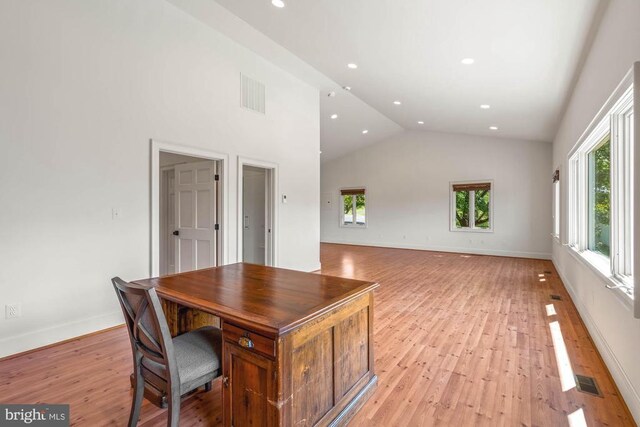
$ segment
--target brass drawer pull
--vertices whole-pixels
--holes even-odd
[[[253,342],[245,333],[245,336],[240,337],[238,340],[238,344],[243,347],[248,348],[253,348],[254,346]]]

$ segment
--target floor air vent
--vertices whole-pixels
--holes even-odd
[[[581,392],[590,394],[599,397],[603,397],[597,384],[594,378],[576,374],[575,377],[577,385],[577,390]]]
[[[552,294],[551,296],[550,294],[550,298],[553,300],[562,300],[562,297],[560,295],[556,295]]]
[[[547,270],[543,272],[545,273],[543,274],[550,275],[552,274],[552,272]]]

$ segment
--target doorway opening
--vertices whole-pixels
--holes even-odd
[[[152,207],[151,276],[159,276],[212,267],[228,263],[225,247],[227,240],[224,224],[226,200],[226,191],[225,156],[193,148],[152,141]]]
[[[238,230],[238,260],[245,262],[263,265],[276,266],[275,238],[276,234],[276,181],[277,165],[261,162],[240,159],[238,171],[239,177],[238,211],[239,215]]]
[[[220,177],[218,173],[219,161],[171,153],[160,152],[160,275],[173,274],[216,266],[221,264],[219,257],[219,191]]]

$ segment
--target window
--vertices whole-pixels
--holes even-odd
[[[492,231],[492,203],[491,182],[475,182],[471,183],[453,183],[451,186],[451,210],[452,214],[451,225],[451,231]]]
[[[366,204],[365,189],[342,189],[341,194],[342,208],[341,212],[340,225],[344,227],[366,227]]]
[[[608,134],[603,141],[588,154],[588,249],[606,257],[610,257],[610,242],[611,184],[610,179],[611,169],[610,165],[611,157],[611,138]]]
[[[559,238],[560,232],[560,172],[557,168],[553,176],[553,204],[552,209],[553,227],[553,231],[552,233],[554,237]]]
[[[569,163],[569,245],[588,262],[627,294],[633,296],[633,144],[633,85],[630,83],[619,88],[570,154]]]

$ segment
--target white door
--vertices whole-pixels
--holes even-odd
[[[175,273],[211,267],[216,265],[216,186],[216,164],[213,160],[175,166],[175,229],[173,233],[175,241]]]

